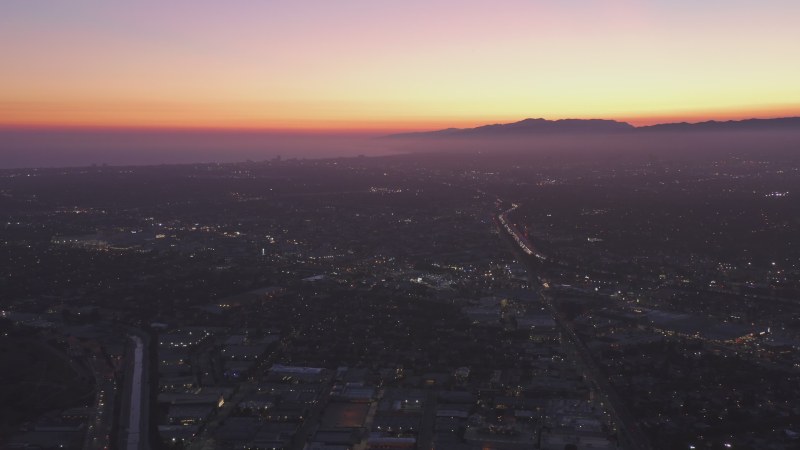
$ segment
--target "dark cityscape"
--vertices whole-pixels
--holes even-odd
[[[153,448],[214,448],[337,449],[794,448],[800,417],[800,246],[800,205],[792,199],[800,187],[800,159],[796,154],[757,159],[736,154],[702,160],[631,158],[614,161],[513,156],[434,154],[169,166],[4,170],[0,179],[3,228],[2,393],[3,434],[9,448],[139,448],[139,440]]]

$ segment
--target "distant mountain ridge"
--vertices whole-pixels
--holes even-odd
[[[389,135],[385,138],[455,138],[478,137],[517,137],[543,135],[572,134],[607,134],[651,132],[726,131],[785,130],[800,130],[800,116],[774,119],[750,119],[735,121],[709,121],[697,123],[669,123],[638,127],[625,122],[602,119],[571,119],[549,120],[541,118],[530,118],[511,123],[486,125],[473,128],[451,128],[427,132],[412,132]]]
[[[746,131],[782,129],[787,130],[800,130],[800,117],[788,117],[786,118],[762,119],[757,118],[741,120],[717,121],[712,120],[703,122],[693,123],[684,122],[659,124],[639,127],[636,130],[650,131]]]

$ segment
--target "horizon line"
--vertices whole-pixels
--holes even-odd
[[[697,117],[659,117],[653,117],[649,120],[600,117],[584,117],[568,116],[552,118],[528,116],[514,120],[494,120],[490,119],[480,122],[458,123],[426,127],[422,125],[418,127],[392,126],[370,127],[286,127],[219,125],[144,125],[134,124],[128,125],[107,124],[90,125],[92,124],[0,123],[0,131],[85,132],[166,132],[189,133],[197,132],[220,133],[260,133],[286,136],[311,135],[380,135],[386,133],[407,133],[437,131],[445,129],[467,129],[489,125],[509,124],[531,119],[552,121],[571,120],[604,120],[626,123],[636,128],[643,128],[656,125],[677,124],[697,124],[709,122],[735,122],[751,120],[768,120],[794,118],[800,117],[800,111],[794,115],[778,115],[758,116],[744,115],[733,117],[710,116],[701,118]]]

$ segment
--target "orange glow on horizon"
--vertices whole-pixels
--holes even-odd
[[[281,132],[382,133],[471,127],[534,118],[586,118],[615,119],[641,125],[665,122],[719,120],[800,115],[800,58],[796,57],[800,33],[800,1],[770,0],[770,6],[734,0],[721,7],[710,3],[669,0],[558,2],[539,0],[505,0],[501,9],[492,3],[449,0],[409,0],[399,3],[344,0],[336,2],[247,2],[159,2],[152,0],[118,3],[89,0],[50,3],[46,9],[26,0],[6,0],[0,4],[0,54],[4,63],[0,78],[0,127],[43,127],[256,130]]]
[[[271,121],[245,120],[205,120],[201,117],[191,120],[167,120],[124,115],[99,118],[69,117],[59,121],[49,115],[25,120],[12,120],[8,118],[0,122],[0,129],[30,129],[137,130],[148,130],[244,132],[265,132],[283,134],[361,134],[370,135],[422,131],[433,131],[448,128],[470,128],[499,123],[510,123],[529,118],[544,118],[549,120],[572,119],[605,119],[626,122],[638,127],[664,123],[717,121],[778,118],[800,116],[800,106],[770,107],[711,111],[699,111],[679,112],[654,115],[625,115],[611,117],[599,114],[590,116],[566,115],[558,117],[533,115],[509,117],[441,118],[400,119],[334,120],[275,120]]]

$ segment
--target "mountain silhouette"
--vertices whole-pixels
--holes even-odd
[[[494,124],[481,126],[474,128],[451,128],[428,132],[415,132],[395,134],[386,137],[395,138],[404,138],[409,137],[413,138],[460,137],[495,137],[510,136],[519,137],[528,135],[551,134],[615,133],[631,131],[636,128],[625,122],[600,119],[572,119],[550,120],[539,118],[529,118],[521,121],[505,124]]]
[[[548,120],[540,118],[530,118],[511,123],[486,125],[473,128],[449,128],[437,131],[400,133],[384,136],[388,138],[440,138],[505,137],[530,137],[548,135],[621,134],[651,132],[696,132],[777,130],[800,131],[800,117],[771,119],[750,119],[735,121],[709,121],[697,123],[669,123],[638,127],[625,122],[601,119],[574,119]]]
[[[660,124],[648,126],[638,127],[637,130],[642,131],[748,131],[771,130],[800,130],[800,117],[789,117],[787,118],[765,119],[754,119],[722,121],[708,121],[696,123],[689,123],[685,122]]]

